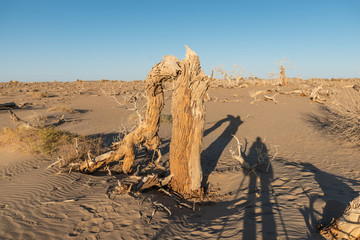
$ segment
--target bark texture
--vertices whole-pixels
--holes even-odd
[[[360,239],[360,196],[359,196],[350,202],[343,214],[340,218],[332,222],[331,224],[320,231],[321,234],[329,239],[349,239],[353,240]]]
[[[204,115],[205,111],[204,100],[209,84],[210,80],[201,69],[199,58],[196,53],[187,47],[186,57],[181,63],[181,73],[175,82],[172,100],[172,112],[173,120],[172,137],[170,145],[170,171],[173,176],[171,183],[172,188],[178,192],[188,195],[195,191],[201,190],[202,173],[200,157],[201,146],[204,126]]]
[[[122,159],[123,157],[123,163],[122,170],[126,173],[131,172],[133,163],[135,158],[135,146],[145,145],[150,150],[157,150],[160,144],[160,139],[158,134],[160,119],[160,114],[164,106],[163,82],[172,78],[176,78],[179,74],[181,70],[180,66],[180,62],[176,57],[168,55],[163,57],[163,61],[154,66],[148,75],[145,81],[146,87],[147,108],[144,120],[140,124],[135,130],[126,135],[119,145],[117,150],[111,153],[110,156],[99,161],[93,160],[83,162],[80,167],[80,171],[85,171],[92,172],[100,168],[105,164]]]

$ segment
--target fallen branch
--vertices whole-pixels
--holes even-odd
[[[315,87],[312,91],[310,95],[310,98],[313,102],[317,102],[315,101],[320,99],[319,92],[322,88],[322,85],[318,85],[320,86]]]
[[[184,203],[180,201],[180,198],[173,194],[169,192],[162,188],[160,188],[159,191],[164,193],[170,197],[176,202],[177,202],[178,205],[191,209],[193,209],[193,207],[188,204]]]
[[[269,90],[261,90],[259,91],[255,91],[249,92],[249,96],[252,98],[254,98],[259,95],[267,93],[271,93],[273,91]]]
[[[275,96],[278,94],[276,92],[273,96],[269,96],[265,95],[264,98],[265,101],[274,101],[275,105],[276,104],[279,102],[275,100]]]
[[[232,155],[233,159],[237,160],[243,168],[248,169],[246,170],[251,170],[251,169],[250,165],[246,162],[242,156],[242,145],[239,140],[235,135],[232,135],[235,139],[237,142],[238,155],[234,150],[231,149],[229,150]]]
[[[299,96],[307,96],[307,92],[304,90],[292,90],[294,91],[286,92],[280,92],[280,94],[289,95],[294,95],[292,94]]]
[[[10,110],[7,111],[10,113],[10,117],[12,121],[17,127],[34,128],[36,128],[27,122],[21,119],[14,113]]]
[[[173,215],[172,214],[170,210],[165,206],[162,204],[155,201],[155,202],[152,203],[159,208],[164,210],[168,212],[169,216]]]
[[[164,106],[163,82],[169,79],[176,78],[179,74],[181,70],[180,66],[180,62],[175,56],[164,56],[163,62],[156,64],[150,72],[145,80],[146,86],[146,95],[147,101],[145,118],[144,119],[135,130],[124,136],[124,137],[118,145],[117,150],[113,151],[110,155],[104,158],[95,158],[88,165],[86,161],[83,161],[80,167],[80,171],[93,172],[105,165],[123,159],[123,163],[122,168],[123,172],[128,173],[132,171],[132,167],[135,157],[135,146],[144,146],[150,150],[156,151],[161,143],[158,134],[160,119],[160,114]]]

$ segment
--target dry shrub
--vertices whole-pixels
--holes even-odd
[[[58,106],[53,106],[47,109],[47,111],[52,112],[67,112],[72,114],[77,113],[78,113],[78,111],[71,107],[65,105],[62,105]]]
[[[16,128],[4,128],[0,133],[0,147],[7,147],[11,149],[18,150],[34,154],[39,154],[45,156],[51,156],[55,155],[60,156],[67,162],[71,162],[88,155],[88,152],[95,155],[99,154],[101,147],[101,138],[93,139],[63,131],[60,131],[52,127],[31,128],[20,127]]]
[[[57,150],[59,146],[71,142],[72,136],[71,134],[59,131],[53,128],[30,128],[21,127],[17,128],[5,128],[1,131],[0,142],[0,146],[4,147],[7,146],[27,152],[32,153],[46,155],[50,155],[54,154]]]
[[[340,91],[336,97],[336,100],[333,105],[326,106],[322,106],[321,109],[323,114],[322,116],[310,115],[308,117],[308,121],[315,125],[316,128],[320,129],[342,141],[347,141],[353,143],[360,146],[360,93],[352,90],[345,91]]]

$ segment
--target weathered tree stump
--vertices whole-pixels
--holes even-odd
[[[164,105],[163,83],[167,80],[172,78],[174,83],[174,89],[172,103],[172,110],[173,124],[172,137],[170,145],[170,170],[172,178],[170,184],[174,190],[188,196],[201,189],[202,173],[200,158],[200,154],[204,127],[204,115],[205,111],[204,100],[211,79],[205,75],[200,66],[199,56],[186,46],[187,50],[185,59],[181,62],[175,56],[165,56],[162,62],[154,66],[145,81],[146,86],[147,108],[144,120],[140,124],[135,130],[126,135],[118,145],[117,150],[102,155],[95,158],[90,161],[81,162],[80,171],[92,172],[111,162],[117,161],[123,158],[123,163],[122,170],[126,173],[131,172],[132,167],[135,157],[135,146],[145,145],[149,150],[158,150],[160,143],[160,139],[158,134],[160,119],[160,114]]]
[[[172,100],[172,114],[173,120],[172,137],[170,145],[170,171],[173,176],[171,183],[172,188],[176,191],[188,195],[195,191],[201,190],[202,173],[200,157],[201,146],[203,134],[205,109],[204,100],[209,85],[210,79],[201,70],[199,58],[192,50],[187,47],[186,57],[181,63],[182,72],[175,82],[174,90]]]

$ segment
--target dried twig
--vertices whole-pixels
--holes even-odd
[[[275,100],[275,96],[279,93],[275,93],[273,96],[269,96],[265,95],[264,98],[265,101],[274,101],[275,105],[276,104],[279,102]]]
[[[168,212],[169,216],[173,215],[172,214],[170,210],[168,209],[170,208],[168,208],[162,204],[155,201],[155,202],[152,203],[159,208],[164,210]]]

